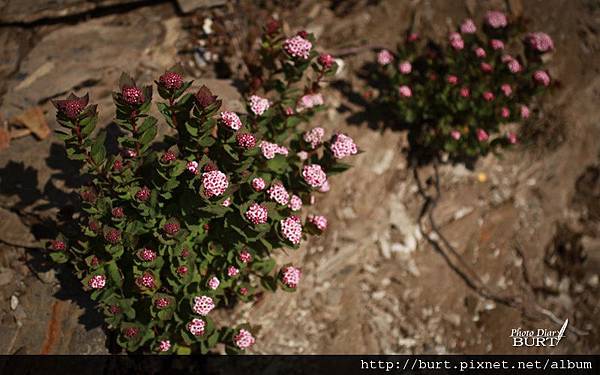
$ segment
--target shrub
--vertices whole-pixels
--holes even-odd
[[[205,353],[221,342],[228,353],[239,353],[255,343],[252,326],[220,327],[210,317],[213,309],[251,300],[261,290],[295,291],[301,278],[301,270],[289,264],[277,266],[274,255],[281,248],[297,249],[303,237],[323,233],[328,223],[324,217],[312,215],[302,218],[302,206],[314,203],[314,193],[328,191],[329,177],[350,167],[339,160],[357,152],[354,142],[344,134],[335,134],[326,142],[321,127],[301,134],[300,126],[309,121],[324,102],[320,89],[324,78],[335,72],[336,66],[331,56],[315,53],[313,35],[301,32],[290,38],[284,38],[278,23],[270,22],[261,42],[262,70],[255,78],[248,101],[248,114],[239,114],[221,108],[221,101],[204,85],[194,94],[187,92],[193,82],[184,80],[182,72],[176,67],[163,74],[156,83],[161,101],[155,104],[171,131],[161,142],[155,141],[159,121],[149,114],[153,98],[153,87],[139,85],[127,75],[122,75],[118,92],[113,93],[116,110],[116,123],[122,131],[117,140],[119,151],[111,154],[107,147],[107,131],[95,132],[97,117],[96,105],[88,105],[88,95],[55,101],[58,123],[65,129],[58,131],[71,159],[82,161],[82,172],[90,183],[81,189],[81,209],[59,238],[49,242],[50,256],[59,263],[69,262],[105,317],[109,329],[116,331],[118,344],[128,352]]]
[[[542,55],[554,49],[552,39],[546,34],[537,32],[524,35],[519,24],[509,24],[507,18],[502,12],[488,12],[480,33],[472,19],[466,19],[456,32],[450,33],[447,44],[441,45],[420,40],[417,34],[411,34],[395,53],[385,50],[380,51],[377,56],[378,70],[372,78],[380,85],[380,95],[375,100],[385,108],[390,109],[393,119],[409,129],[410,152],[422,162],[447,154],[453,161],[474,161],[480,156],[517,143],[517,122],[526,122],[530,116],[530,106],[535,96],[545,91],[552,83],[548,72],[544,70]]]

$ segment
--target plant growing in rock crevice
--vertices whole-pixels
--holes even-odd
[[[68,157],[83,162],[82,172],[90,183],[81,189],[81,209],[59,238],[49,242],[50,255],[56,262],[69,262],[104,314],[109,328],[118,332],[117,343],[129,352],[206,353],[221,342],[229,353],[241,352],[254,344],[256,333],[250,325],[235,327],[219,326],[211,317],[211,310],[238,301],[250,301],[260,289],[295,291],[303,272],[291,264],[277,266],[273,256],[281,248],[297,249],[303,237],[322,233],[328,226],[324,216],[302,214],[303,206],[314,203],[315,193],[329,191],[329,177],[350,167],[339,160],[358,152],[353,140],[340,132],[324,142],[324,130],[318,127],[302,133],[300,129],[324,103],[321,89],[323,78],[335,72],[336,66],[330,55],[316,55],[313,35],[301,32],[290,38],[283,37],[278,23],[269,22],[261,47],[265,78],[260,78],[248,100],[248,114],[238,114],[221,107],[221,101],[204,85],[195,94],[187,92],[193,82],[184,81],[182,72],[173,67],[155,82],[161,99],[156,104],[167,125],[176,131],[161,142],[155,142],[159,121],[148,113],[153,102],[153,87],[139,85],[127,75],[122,75],[119,91],[113,94],[116,111],[116,123],[123,131],[117,140],[119,152],[113,155],[105,147],[107,134],[103,129],[94,136],[97,119],[96,105],[89,105],[87,96],[55,101],[60,138],[66,143]]]
[[[447,44],[443,45],[422,41],[417,34],[410,34],[404,44],[400,45],[395,53],[385,50],[378,52],[377,59],[380,69],[371,78],[381,85],[380,94],[374,101],[390,109],[393,119],[409,130],[410,152],[423,163],[447,155],[453,161],[472,163],[478,157],[518,143],[517,134],[518,123],[528,123],[531,113],[530,104],[553,84],[549,74],[544,68],[542,56],[554,49],[553,41],[547,34],[540,32],[524,34],[520,22],[509,23],[506,15],[496,10],[487,13],[480,33],[474,21],[470,19],[465,20],[456,32],[449,33]]]

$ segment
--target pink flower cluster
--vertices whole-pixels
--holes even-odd
[[[286,147],[277,145],[277,144],[266,141],[262,141],[259,145],[260,148],[263,155],[266,159],[272,159],[277,155],[275,154],[280,154],[286,156],[287,156],[289,152],[287,148]]]
[[[229,266],[227,269],[227,275],[230,277],[234,277],[238,275],[239,273],[239,269],[233,266]]]
[[[449,35],[449,41],[451,46],[456,50],[462,50],[464,47],[464,41],[462,38],[461,34],[457,33],[458,32],[454,32]]]
[[[322,94],[318,93],[314,94],[306,94],[301,97],[298,102],[296,110],[299,112],[308,109],[324,104],[324,102]]]
[[[163,309],[169,306],[170,304],[170,303],[169,299],[163,297],[159,297],[161,298],[156,299],[155,303],[155,307],[159,309]]]
[[[240,119],[236,113],[228,111],[225,111],[220,113],[221,120],[224,125],[235,131],[239,130],[242,127],[242,123]]]
[[[142,202],[144,202],[148,200],[150,198],[151,192],[149,188],[145,186],[144,186],[135,194],[136,199]]]
[[[246,250],[242,250],[239,255],[239,258],[242,263],[247,263],[252,261],[252,255]]]
[[[320,165],[316,164],[311,164],[304,166],[302,171],[302,175],[305,181],[312,187],[317,188],[322,186],[327,180],[327,176]]]
[[[412,91],[410,87],[405,85],[401,85],[398,89],[398,91],[401,97],[411,97],[412,95]]]
[[[199,172],[199,168],[198,170],[199,165],[197,161],[189,161],[186,165],[186,169],[191,173],[195,175],[197,175]]]
[[[389,51],[385,49],[382,49],[377,55],[377,62],[381,65],[386,65],[390,64],[393,60],[394,58],[393,54]]]
[[[176,90],[182,87],[183,83],[183,78],[179,73],[168,71],[159,77],[159,82],[161,86],[168,90]]]
[[[499,11],[487,11],[485,19],[487,24],[491,27],[495,29],[506,27],[508,23],[507,19],[505,14]]]
[[[325,132],[323,128],[319,127],[316,127],[304,133],[303,136],[304,141],[310,144],[313,149],[317,148],[321,143]]]
[[[201,319],[197,318],[193,318],[192,321],[187,324],[187,328],[190,333],[195,336],[199,336],[203,335],[205,331],[205,327],[206,323]]]
[[[202,182],[204,189],[204,191],[207,197],[219,196],[223,194],[228,187],[229,183],[227,177],[223,172],[216,170],[207,172],[202,175]]]
[[[333,56],[329,54],[321,54],[318,59],[319,64],[321,64],[324,69],[327,70],[331,68],[333,66],[334,60]]]
[[[251,182],[252,188],[256,191],[262,191],[266,186],[265,180],[259,177],[260,178],[254,178]]]
[[[238,145],[239,146],[245,149],[249,149],[255,147],[256,143],[256,139],[254,135],[249,133],[238,133],[236,137],[236,141]]]
[[[552,38],[548,34],[541,32],[535,32],[529,34],[526,38],[527,42],[532,49],[538,52],[547,52],[554,49],[554,44]]]
[[[281,279],[283,283],[287,286],[291,288],[296,288],[300,281],[301,275],[301,270],[292,266],[288,266],[281,270]]]
[[[339,133],[333,136],[333,141],[330,146],[330,149],[335,159],[342,159],[347,156],[354,155],[358,153],[357,147],[352,138],[342,133]]]
[[[139,286],[142,287],[146,288],[151,289],[155,288],[155,280],[153,275],[149,273],[144,273],[143,275],[139,277],[136,281]]]
[[[267,222],[268,216],[268,212],[267,208],[262,205],[255,203],[253,203],[248,209],[245,214],[247,219],[254,224],[263,224]]]
[[[318,215],[309,215],[307,219],[308,219],[308,221],[318,229],[321,231],[325,231],[327,228],[328,222],[326,217]]]
[[[240,329],[236,335],[234,336],[233,340],[236,346],[241,349],[244,350],[250,347],[255,344],[255,339],[250,332],[244,329]]]
[[[111,229],[106,232],[104,236],[106,241],[113,245],[119,243],[121,240],[121,231],[120,231],[116,229]]]
[[[309,55],[312,48],[312,43],[308,40],[299,35],[295,35],[294,37],[286,39],[283,44],[283,49],[291,56],[296,58],[307,59],[309,58]]]
[[[157,255],[156,252],[151,249],[147,248],[143,248],[143,249],[139,251],[138,256],[140,259],[146,262],[150,262],[154,260],[155,260]]]
[[[302,204],[302,199],[298,196],[294,194],[290,197],[290,198],[288,206],[292,211],[297,211],[301,210],[303,203]]]
[[[289,201],[289,194],[283,185],[284,184],[278,183],[274,183],[267,191],[268,196],[269,194],[269,198],[273,200],[282,205],[287,205]]]
[[[252,95],[249,99],[249,105],[251,110],[255,115],[260,116],[264,114],[269,108],[270,104],[269,100],[256,95]]]
[[[281,232],[282,236],[288,240],[293,244],[299,244],[301,240],[302,232],[302,227],[299,216],[290,216],[280,221],[281,228]]]
[[[412,71],[412,66],[410,62],[408,61],[404,61],[399,65],[399,69],[402,74],[410,74]]]
[[[122,98],[127,104],[134,105],[138,105],[144,103],[145,100],[143,92],[140,88],[132,86],[124,86],[121,91]]]
[[[548,86],[550,85],[550,81],[551,81],[550,77],[547,72],[546,72],[542,70],[538,70],[533,73],[533,77],[536,83],[547,87]]]
[[[166,352],[170,350],[171,346],[171,344],[169,340],[162,340],[159,342],[158,351],[161,352]]]
[[[212,311],[215,307],[215,305],[212,298],[207,296],[196,296],[198,297],[194,297],[194,304],[192,308],[194,312],[200,315],[205,316]]]
[[[106,281],[106,277],[103,275],[95,275],[90,278],[88,282],[88,286],[93,289],[101,289],[105,287]]]
[[[460,27],[460,29],[461,33],[466,34],[474,34],[477,30],[476,26],[473,20],[471,19],[467,19],[465,20],[464,20]]]
[[[213,277],[211,278],[210,278],[207,284],[210,289],[215,290],[219,287],[220,283],[219,279],[217,277]]]

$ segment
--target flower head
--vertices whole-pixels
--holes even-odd
[[[387,65],[391,63],[393,61],[394,57],[392,53],[388,50],[384,49],[377,54],[377,62],[381,65]]]
[[[202,183],[206,197],[219,196],[223,194],[228,187],[229,183],[226,175],[220,171],[217,170],[208,172],[202,174]]]
[[[199,174],[199,165],[197,161],[189,161],[188,163],[187,161],[186,167],[187,171],[195,175]]]
[[[203,335],[205,331],[205,327],[206,323],[201,319],[197,318],[195,318],[187,324],[187,328],[190,333],[195,336],[199,336]]]
[[[454,75],[450,75],[446,77],[448,78],[446,79],[449,84],[454,85],[458,83],[458,77]]]
[[[116,207],[111,210],[111,215],[115,218],[122,218],[125,216],[124,211],[122,207]]]
[[[239,130],[242,126],[242,123],[240,119],[236,113],[229,111],[224,111],[226,112],[221,112],[220,116],[221,118],[221,122],[227,127],[235,131]]]
[[[180,228],[180,227],[179,223],[175,222],[166,222],[163,227],[163,231],[167,234],[171,236],[175,235],[179,232]]]
[[[69,119],[74,120],[78,118],[88,104],[89,102],[89,94],[84,95],[86,96],[78,97],[73,94],[70,94],[68,98],[63,100],[58,100],[52,101],[53,105],[57,108],[57,110]]]
[[[308,218],[308,222],[315,226],[318,230],[323,231],[327,229],[328,222],[326,217],[318,215],[309,215]]]
[[[516,133],[512,132],[508,132],[507,135],[506,135],[509,142],[509,143],[514,145],[514,144],[518,143],[518,141]]]
[[[541,32],[535,32],[530,34],[526,37],[526,41],[531,48],[535,51],[543,53],[554,49],[554,44],[552,38],[548,34]]]
[[[240,270],[233,266],[229,266],[227,269],[227,275],[230,277],[234,277],[238,275]]]
[[[300,269],[292,266],[288,266],[281,270],[281,281],[287,286],[291,288],[296,288],[299,283],[302,274]]]
[[[480,47],[476,47],[474,51],[476,56],[479,58],[485,58],[487,54],[485,50],[482,48]]]
[[[156,259],[157,255],[155,251],[151,249],[147,248],[143,248],[137,254],[140,259],[146,262],[150,262]]]
[[[259,145],[260,148],[263,155],[266,159],[273,159],[277,154],[281,154],[282,155],[287,156],[289,151],[286,147],[277,145],[277,144],[269,142],[263,140]]]
[[[550,77],[548,73],[542,70],[538,70],[533,73],[534,82],[535,81],[538,85],[542,85],[546,87],[550,85],[550,81],[551,81]]]
[[[517,73],[521,71],[522,69],[521,65],[518,60],[517,60],[513,58],[511,59],[506,61],[506,63],[511,73]]]
[[[502,107],[501,110],[501,117],[506,119],[510,117],[510,111],[508,107]]]
[[[292,194],[289,201],[288,207],[293,211],[297,211],[301,210],[302,206],[302,199],[298,196],[294,194]]]
[[[171,304],[171,302],[168,298],[162,297],[160,297],[155,300],[154,304],[157,309],[163,309],[167,307]]]
[[[136,199],[142,202],[143,202],[147,201],[150,197],[151,193],[150,189],[146,186],[143,186],[138,192],[137,190],[136,196],[135,194]]]
[[[255,115],[260,116],[266,111],[270,108],[270,104],[269,100],[256,95],[252,95],[249,99],[249,105],[251,110]]]
[[[215,290],[219,287],[220,283],[219,279],[217,277],[213,277],[211,278],[210,278],[207,284],[210,289]]]
[[[491,64],[484,62],[483,61],[480,65],[481,72],[488,73],[492,72],[493,68]]]
[[[282,183],[274,183],[267,191],[268,196],[269,194],[269,198],[273,200],[282,205],[287,205],[289,201],[289,194],[285,188]]]
[[[113,245],[119,243],[121,240],[121,231],[120,231],[116,229],[109,229],[109,230],[105,232],[104,237],[106,241]]]
[[[255,147],[256,143],[256,139],[254,135],[249,133],[238,133],[236,137],[236,141],[238,146],[241,147],[245,149],[249,149]]]
[[[330,69],[333,66],[334,60],[333,56],[329,54],[321,54],[318,59],[319,64],[326,70]]]
[[[301,97],[298,101],[296,111],[301,112],[307,109],[311,109],[317,106],[324,105],[324,100],[322,94],[318,93],[314,94],[306,94]]]
[[[482,95],[485,101],[492,101],[495,97],[493,93],[489,91],[487,91],[482,94]]]
[[[312,48],[312,43],[300,35],[296,35],[292,37],[285,40],[283,44],[283,48],[291,57],[303,59],[308,59],[310,52]]]
[[[242,250],[239,255],[238,257],[241,262],[246,263],[251,262],[252,260],[252,255],[246,250]]]
[[[262,205],[255,203],[253,203],[248,209],[245,214],[246,218],[255,225],[259,224],[263,224],[267,222],[268,216],[268,212],[267,208]]]
[[[159,342],[158,351],[161,352],[166,352],[170,350],[171,346],[171,344],[169,340],[162,340]]]
[[[177,157],[176,156],[174,152],[170,151],[166,151],[161,157],[161,162],[166,164],[176,160]]]
[[[88,286],[93,289],[101,289],[105,287],[106,281],[106,277],[103,275],[95,275],[90,278],[88,282]]]
[[[325,132],[323,128],[321,127],[316,127],[308,131],[303,134],[303,140],[308,143],[310,144],[313,149],[317,148],[321,143]]]
[[[234,336],[233,340],[236,346],[241,349],[244,350],[250,347],[255,344],[255,339],[250,332],[244,329],[240,329],[236,335]]]
[[[511,96],[512,92],[512,88],[510,84],[509,84],[506,83],[501,85],[501,90],[504,94],[504,95],[508,97]]]
[[[310,164],[305,166],[304,166],[302,171],[302,175],[307,184],[314,188],[321,187],[327,180],[327,176],[320,165],[316,164]]]
[[[451,46],[456,50],[462,50],[464,47],[464,41],[459,33],[455,32],[454,32],[449,35],[449,41]]]
[[[410,62],[408,61],[404,61],[400,63],[399,68],[400,72],[403,74],[410,74],[412,70],[412,66]]]
[[[183,77],[178,72],[168,71],[159,77],[159,84],[163,87],[168,90],[176,90],[182,87],[183,83]]]
[[[491,46],[493,50],[500,50],[504,49],[504,43],[502,40],[496,39],[491,39],[490,42],[490,46]]]
[[[525,105],[521,105],[520,108],[520,112],[521,118],[526,119],[528,119],[530,115],[530,108]]]
[[[136,279],[136,283],[141,287],[150,289],[154,289],[156,287],[155,283],[155,279],[153,275],[150,273],[144,273],[144,274]]]
[[[461,97],[466,98],[470,96],[470,89],[467,87],[462,87],[459,93]]]
[[[342,133],[339,133],[333,136],[332,141],[330,145],[330,149],[335,159],[342,159],[348,156],[354,155],[358,153],[357,147],[352,138]]]
[[[265,180],[259,177],[258,178],[254,178],[251,182],[252,188],[256,191],[262,191],[266,186]]]
[[[301,239],[302,233],[302,226],[299,217],[295,216],[291,216],[280,221],[281,228],[281,232],[282,236],[288,240],[293,244],[299,244]]]
[[[138,105],[144,103],[145,99],[144,94],[141,88],[133,86],[124,86],[121,91],[122,98],[127,104],[132,105]]]
[[[479,128],[478,130],[477,128],[476,134],[478,141],[483,142],[488,140],[489,138],[489,137],[488,133],[484,130]]]
[[[475,24],[473,20],[471,19],[468,19],[464,20],[460,27],[460,29],[461,33],[466,34],[473,34],[475,33],[477,29]]]
[[[456,130],[452,130],[450,133],[451,137],[455,140],[459,140],[461,138],[461,134],[460,132]]]
[[[211,311],[215,308],[215,305],[212,298],[207,296],[196,296],[198,297],[194,297],[194,304],[192,308],[194,312],[200,315],[205,316]]]
[[[508,22],[505,14],[499,11],[488,11],[485,18],[487,25],[495,29],[506,27]]]
[[[50,249],[54,251],[62,251],[66,249],[66,243],[60,240],[52,240],[50,244]]]

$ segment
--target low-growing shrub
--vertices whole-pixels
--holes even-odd
[[[213,309],[251,300],[261,290],[295,291],[301,279],[302,270],[290,264],[276,265],[274,254],[281,248],[297,249],[303,237],[322,233],[328,226],[324,216],[302,214],[303,207],[314,203],[315,194],[329,191],[329,177],[350,167],[339,160],[358,152],[352,138],[340,133],[324,140],[324,129],[317,127],[302,133],[300,129],[322,107],[324,100],[320,91],[324,77],[334,74],[336,66],[332,56],[315,52],[313,36],[304,32],[285,39],[278,22],[270,21],[261,42],[263,71],[251,85],[247,114],[238,114],[221,107],[222,102],[204,85],[194,94],[187,92],[193,82],[185,82],[182,72],[176,68],[168,70],[155,82],[160,99],[156,104],[167,126],[173,129],[162,141],[156,141],[159,120],[149,114],[153,100],[153,87],[139,85],[127,75],[121,76],[120,91],[113,93],[117,123],[122,132],[118,138],[119,152],[112,154],[108,151],[106,130],[95,132],[97,117],[96,105],[88,105],[88,95],[55,101],[58,122],[64,129],[58,131],[70,158],[81,162],[89,184],[81,189],[81,208],[59,238],[49,242],[50,256],[57,262],[69,262],[105,317],[108,328],[117,332],[117,343],[128,352],[206,353],[221,342],[228,353],[238,353],[254,344],[256,333],[249,324],[238,327],[219,326],[211,317]]]
[[[489,11],[480,29],[472,19],[465,20],[456,32],[450,33],[447,44],[441,45],[421,40],[417,34],[411,33],[395,53],[387,50],[380,51],[377,56],[377,62],[380,67],[371,78],[379,84],[380,94],[375,100],[390,111],[393,119],[398,125],[409,128],[410,151],[421,163],[447,155],[453,161],[472,162],[480,156],[517,143],[517,123],[527,122],[532,111],[530,107],[534,98],[548,89],[553,83],[548,72],[544,69],[542,56],[554,49],[553,41],[547,34],[540,32],[524,34],[520,22],[509,23],[506,15],[497,11]]]

